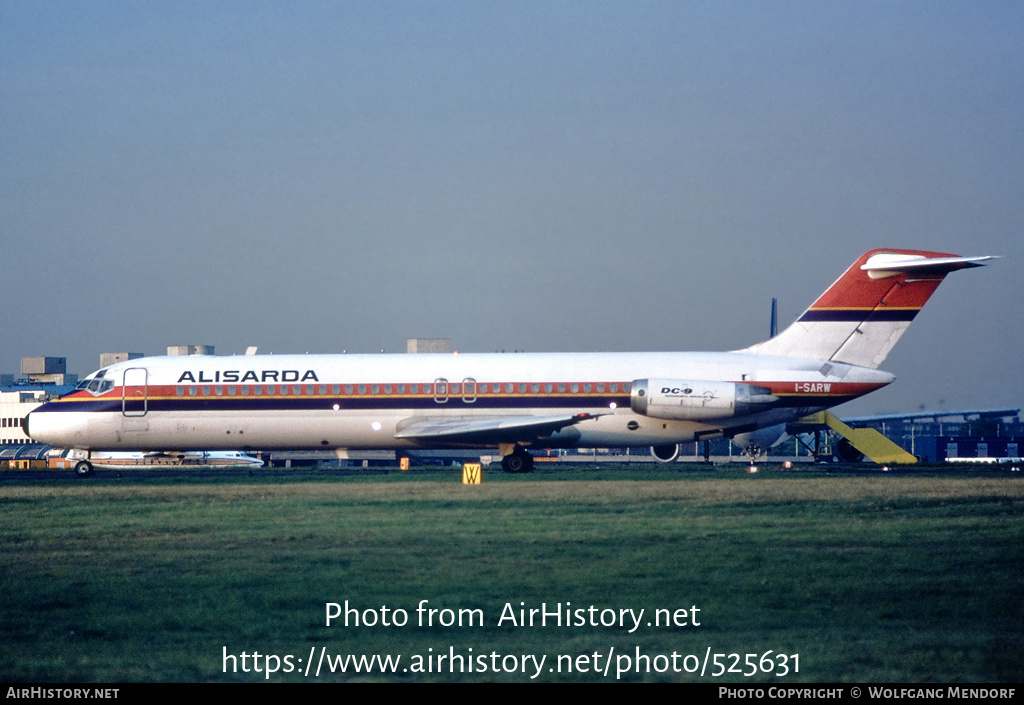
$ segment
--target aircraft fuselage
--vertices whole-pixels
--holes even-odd
[[[484,419],[588,415],[588,419],[554,429],[534,442],[539,447],[583,446],[620,447],[678,443],[733,434],[789,421],[876,390],[895,379],[890,374],[873,369],[823,361],[733,353],[516,353],[500,354],[200,356],[143,358],[113,365],[87,378],[78,390],[33,412],[29,423],[32,438],[56,446],[109,451],[118,450],[408,448],[498,444],[504,435],[491,427],[473,432],[473,419]],[[446,419],[452,424],[464,423],[465,433],[403,435],[403,430],[423,419]],[[761,404],[745,407],[712,382],[770,392]],[[638,414],[638,382],[651,380],[656,388],[644,390],[654,404]],[[96,377],[114,382],[98,394],[87,388]],[[514,429],[504,434],[505,441],[517,441]]]

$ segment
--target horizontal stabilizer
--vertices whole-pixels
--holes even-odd
[[[880,279],[904,273],[920,275],[944,275],[952,271],[973,267],[980,267],[997,256],[951,257],[928,257],[921,255],[909,255],[882,253],[871,256],[859,269],[867,272],[872,279]]]

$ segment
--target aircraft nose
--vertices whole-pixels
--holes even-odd
[[[29,413],[23,421],[23,429],[25,433],[33,442],[51,445],[60,445],[60,441],[64,440],[60,427],[54,424],[59,419],[54,419],[55,414],[48,411],[44,405]]]

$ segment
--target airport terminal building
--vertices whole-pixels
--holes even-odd
[[[23,430],[24,420],[31,411],[46,401],[72,391],[79,380],[77,375],[69,375],[66,371],[66,359],[57,357],[26,357],[21,359],[21,376],[17,377],[13,374],[0,374],[0,446],[10,446],[25,445],[31,442]]]

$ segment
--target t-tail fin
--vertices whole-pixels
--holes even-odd
[[[821,359],[874,368],[879,366],[946,275],[952,271],[982,265],[994,257],[962,257],[949,254],[912,250],[879,249],[865,253],[795,322],[780,334],[742,351],[759,354]]]

